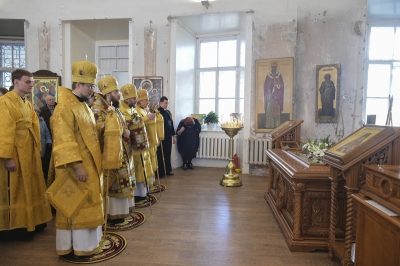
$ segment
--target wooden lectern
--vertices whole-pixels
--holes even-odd
[[[361,188],[365,185],[366,174],[361,165],[377,165],[400,164],[400,128],[396,127],[376,126],[369,125],[361,128],[350,135],[329,149],[325,154],[323,161],[331,166],[330,174],[331,186],[330,230],[328,244],[330,260],[337,256],[341,261],[342,265],[347,266],[353,265],[351,254],[351,248],[356,240],[356,235],[355,231],[357,219],[357,206],[354,202],[353,194],[358,193]],[[338,229],[338,224],[345,218],[345,227],[344,232]],[[345,203],[345,214],[341,208],[342,203]]]
[[[300,145],[301,124],[305,120],[288,120],[283,123],[268,133],[267,134],[267,138],[272,144],[270,149],[281,149],[286,146],[291,147],[288,149],[299,149]]]

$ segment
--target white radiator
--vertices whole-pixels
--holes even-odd
[[[230,141],[229,137],[202,136],[200,136],[200,140],[199,149],[197,154],[197,158],[214,159],[225,159],[223,160],[229,159],[230,155],[229,151],[230,145]],[[233,138],[233,154],[237,153],[239,141],[239,138]]]
[[[248,162],[249,164],[260,165],[266,165],[267,163],[267,157],[265,153],[266,150],[271,148],[272,147],[272,143],[270,139],[255,139],[249,138],[251,139],[246,140],[249,154]]]

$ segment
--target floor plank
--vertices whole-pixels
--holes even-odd
[[[266,177],[240,174],[243,187],[226,188],[219,185],[220,180],[227,169],[215,168],[195,168],[195,170],[174,169],[174,175],[160,181],[168,187],[160,197],[158,193],[154,195],[158,198],[158,202],[152,206],[153,216],[148,208],[136,209],[146,215],[146,222],[138,228],[120,232],[126,238],[128,243],[126,248],[119,256],[95,265],[167,265],[176,266],[180,265],[219,266],[267,265],[276,266],[286,265],[307,266],[336,266],[341,264],[336,260],[330,262],[326,251],[320,251],[308,253],[289,252],[279,227],[270,209],[263,196],[267,187]],[[0,265],[72,265],[58,258],[55,252],[55,227],[53,219],[49,224],[45,231],[35,236],[34,240],[30,242],[0,242]]]

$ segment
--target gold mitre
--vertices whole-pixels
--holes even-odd
[[[98,87],[102,94],[105,95],[113,91],[118,91],[118,83],[115,77],[111,76],[105,76],[107,77],[103,77],[98,83]]]
[[[85,84],[95,84],[96,82],[96,77],[98,70],[97,66],[94,64],[90,62],[86,61],[76,61],[72,66],[72,74],[73,78],[72,80],[73,82],[77,82]]]
[[[121,94],[122,92],[123,97],[125,100],[128,99],[137,97],[137,93],[136,86],[132,84],[126,84],[120,88]]]
[[[137,101],[148,100],[149,98],[148,99],[148,94],[147,90],[143,89],[141,89],[137,91]]]

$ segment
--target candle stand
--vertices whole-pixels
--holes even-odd
[[[239,174],[238,174],[234,172],[235,166],[233,162],[233,137],[244,127],[222,127],[222,129],[230,138],[230,148],[229,153],[230,151],[230,157],[229,162],[227,166],[228,170],[228,173],[223,175],[223,177],[220,182],[220,185],[228,187],[235,187],[242,186],[242,182],[239,178]]]

